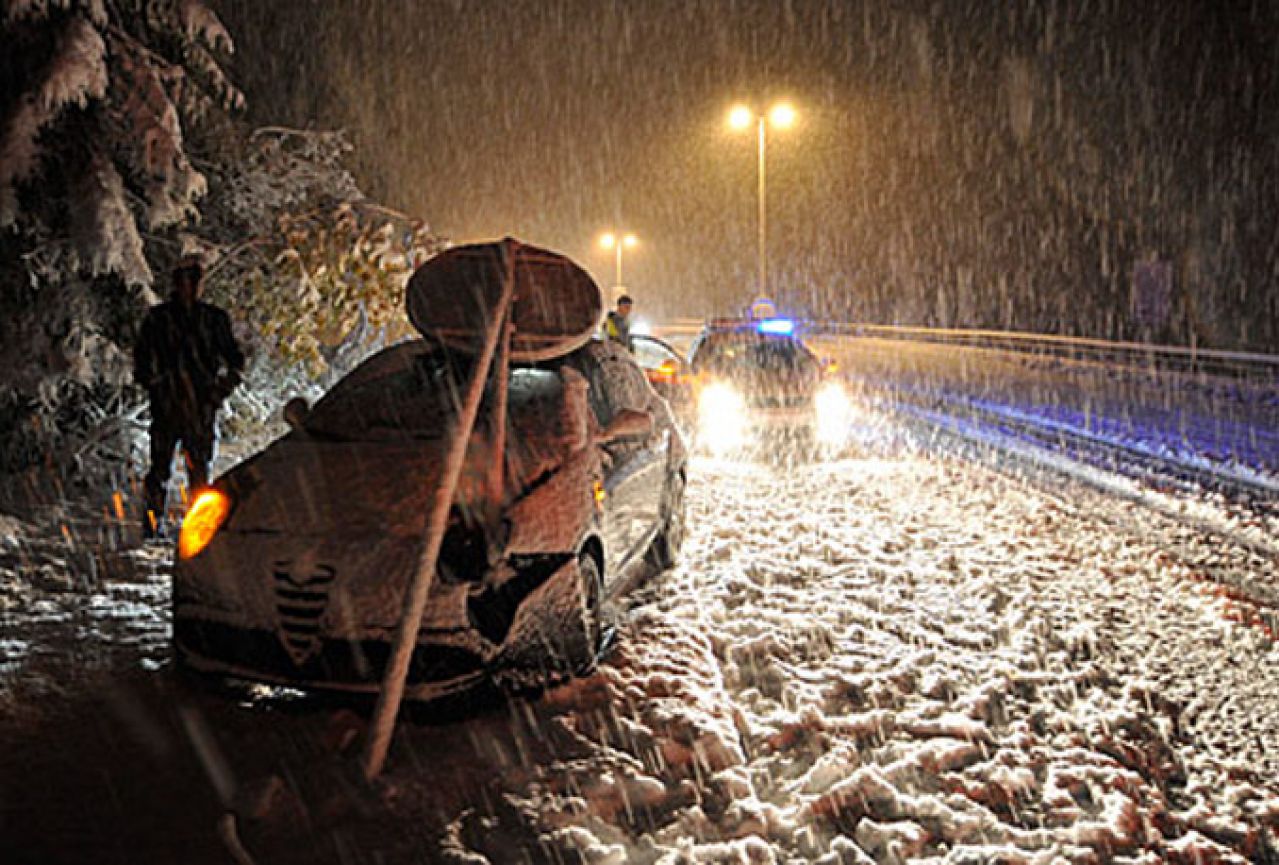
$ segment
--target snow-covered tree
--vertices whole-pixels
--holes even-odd
[[[177,232],[196,221],[208,180],[195,166],[190,143],[205,124],[241,104],[242,97],[223,72],[219,60],[232,50],[231,40],[217,17],[199,0],[0,0],[0,318],[4,323],[0,360],[7,372],[0,386],[0,470],[77,461],[83,438],[105,439],[104,427],[121,428],[123,418],[137,413],[137,401],[125,387],[131,378],[127,346],[145,305],[157,299],[154,274],[181,253]]]
[[[12,235],[32,282],[57,282],[76,274],[115,275],[150,299],[153,272],[144,249],[144,235],[178,226],[198,216],[197,203],[208,187],[204,175],[194,167],[187,150],[187,130],[215,108],[237,108],[243,98],[223,72],[218,57],[232,52],[231,38],[214,13],[199,0],[5,0],[0,36],[7,58],[0,66],[0,226]]]
[[[267,128],[250,133],[232,118],[243,99],[219,65],[233,45],[219,19],[199,0],[0,0],[0,272],[0,367],[0,483],[11,483],[14,470],[26,472],[28,489],[54,488],[70,475],[90,480],[109,475],[122,485],[140,464],[143,395],[130,385],[129,344],[145,307],[165,291],[168,267],[185,251],[205,253],[210,299],[232,310],[253,360],[247,381],[227,405],[231,433],[262,434],[285,398],[338,375],[370,351],[404,333],[403,290],[414,265],[441,245],[422,222],[367,201],[344,164],[351,147],[340,133]]]

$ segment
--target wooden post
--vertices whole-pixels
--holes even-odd
[[[519,299],[513,294],[508,308],[502,320],[502,334],[500,338],[494,372],[495,382],[494,402],[491,413],[493,424],[491,445],[493,449],[493,459],[489,466],[486,488],[487,500],[484,515],[486,537],[489,543],[490,554],[502,510],[504,491],[505,456],[508,427],[508,409],[511,342],[515,329],[513,318],[514,303]],[[504,279],[511,284],[515,284],[515,255],[507,254],[504,263]]]
[[[494,400],[491,413],[493,420],[492,441],[493,459],[489,467],[486,489],[488,499],[486,519],[492,519],[501,510],[504,493],[505,454],[507,434],[508,386],[510,362],[510,344],[514,327],[509,315],[502,320],[503,331],[494,368],[495,382]]]
[[[409,666],[417,640],[426,603],[435,578],[437,562],[449,514],[474,428],[485,385],[492,367],[500,336],[509,333],[507,322],[514,295],[514,244],[508,239],[502,245],[504,273],[502,292],[496,309],[485,333],[483,345],[466,392],[464,403],[450,442],[439,486],[427,522],[425,542],[402,609],[392,653],[388,663],[363,753],[363,773],[366,780],[374,780],[383,769],[394,726],[402,700]]]

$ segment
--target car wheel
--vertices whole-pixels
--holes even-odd
[[[602,584],[599,565],[593,556],[585,552],[577,558],[577,586],[564,585],[552,601],[542,606],[531,629],[492,671],[492,679],[501,691],[511,695],[532,696],[575,676],[589,675],[595,668],[601,647],[601,616]]]
[[[682,471],[672,476],[667,487],[662,509],[662,525],[647,554],[646,559],[651,568],[658,573],[667,570],[675,564],[686,533],[685,512],[685,477]]]
[[[602,636],[601,609],[602,579],[598,565],[594,557],[588,553],[584,553],[578,559],[579,585],[582,601],[582,616],[580,627],[575,627],[568,648],[569,667],[573,675],[586,675],[594,670],[600,649]]]

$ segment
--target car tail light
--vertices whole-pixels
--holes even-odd
[[[676,380],[679,371],[677,363],[673,360],[666,360],[655,368],[648,370],[648,377],[652,383],[670,383]]]
[[[227,495],[216,489],[205,489],[198,493],[183,519],[178,542],[178,555],[184,559],[193,558],[206,548],[223,524],[230,513],[231,503]]]

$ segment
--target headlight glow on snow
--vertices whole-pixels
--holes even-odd
[[[843,446],[848,440],[852,418],[852,408],[850,400],[842,387],[836,382],[827,382],[820,387],[814,396],[816,415],[817,437],[820,444],[827,446]]]
[[[744,445],[747,420],[745,400],[739,392],[725,383],[717,382],[708,385],[701,392],[698,405],[699,417],[699,440],[705,443],[711,451],[720,454]]]
[[[183,520],[178,541],[178,555],[184,559],[193,558],[206,548],[226,519],[230,510],[230,500],[225,494],[215,489],[207,489],[199,492]]]

